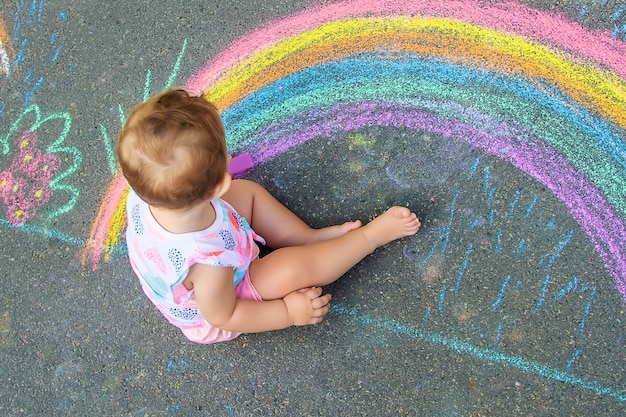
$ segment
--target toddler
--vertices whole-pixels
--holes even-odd
[[[323,295],[320,287],[336,280],[375,249],[393,240],[416,234],[421,224],[415,214],[405,207],[393,207],[366,225],[353,221],[321,229],[312,229],[257,184],[246,180],[232,180],[227,168],[230,158],[226,148],[224,128],[216,108],[202,97],[193,97],[181,89],[172,89],[150,99],[133,110],[119,138],[116,151],[123,174],[131,188],[127,202],[128,224],[126,235],[130,262],[146,295],[162,314],[190,340],[199,343],[212,343],[230,340],[245,332],[264,332],[299,325],[318,324],[329,310],[330,294]],[[276,250],[260,259],[257,242]]]

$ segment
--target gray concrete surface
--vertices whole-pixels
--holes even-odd
[[[411,206],[425,222],[418,236],[392,243],[369,257],[325,291],[333,293],[333,310],[321,325],[243,336],[229,343],[205,346],[191,344],[159,315],[143,295],[125,257],[123,242],[95,269],[81,258],[107,187],[112,179],[104,131],[113,142],[120,127],[120,107],[126,111],[143,99],[145,85],[155,95],[173,75],[180,86],[236,40],[267,23],[317,6],[311,1],[157,1],[112,2],[0,1],[6,33],[0,40],[11,71],[0,75],[0,138],[12,137],[0,159],[0,170],[14,172],[18,148],[11,142],[25,129],[35,130],[40,148],[46,150],[67,129],[60,160],[62,169],[75,167],[48,200],[22,227],[11,224],[2,201],[0,231],[0,414],[8,416],[358,416],[406,415],[411,416],[617,416],[626,414],[624,300],[596,247],[563,201],[535,179],[496,155],[437,133],[406,127],[363,127],[329,137],[317,137],[259,165],[245,177],[259,181],[306,221],[318,227],[355,218],[366,220],[393,203]],[[591,30],[605,30],[622,40],[626,21],[621,2],[599,1],[559,2],[540,0],[525,3]],[[624,146],[624,130],[616,133]],[[459,9],[474,7],[461,1]]]

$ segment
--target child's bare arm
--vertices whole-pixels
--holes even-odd
[[[193,285],[197,304],[205,320],[214,326],[226,330],[242,332],[261,332],[281,329],[294,325],[302,325],[319,323],[327,312],[330,296],[320,297],[322,289],[314,288],[299,291],[289,294],[283,299],[264,301],[242,300],[236,298],[233,282],[233,268],[221,267],[214,267],[197,264],[190,269],[189,278]]]

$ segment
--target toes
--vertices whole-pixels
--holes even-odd
[[[403,219],[408,217],[412,214],[410,210],[407,207],[397,206],[391,209],[395,217],[399,219]]]
[[[400,206],[395,206],[390,209],[393,213],[393,214],[397,219],[401,219],[401,220],[410,218],[415,219],[417,219],[417,217],[408,207]]]

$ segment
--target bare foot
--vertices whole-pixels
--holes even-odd
[[[362,229],[367,238],[374,249],[384,245],[392,241],[403,237],[415,235],[420,228],[421,224],[417,216],[406,207],[394,206],[365,226]]]
[[[362,226],[361,221],[357,220],[358,221],[346,222],[341,224],[314,230],[314,232],[310,238],[308,243],[312,243],[319,242],[336,238],[359,228]]]

